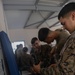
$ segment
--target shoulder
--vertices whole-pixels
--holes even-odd
[[[58,28],[60,29],[56,29],[55,31],[60,31],[64,29]]]

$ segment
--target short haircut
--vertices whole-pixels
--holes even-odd
[[[26,48],[25,46],[23,49],[23,52],[27,52],[28,50],[27,46]]]
[[[41,28],[38,33],[38,37],[40,41],[45,41],[45,40],[47,37],[50,31],[49,28]]]
[[[37,42],[38,38],[37,37],[33,37],[31,40],[31,44],[34,44],[36,40]]]
[[[58,19],[60,19],[60,17],[63,17],[67,14],[72,11],[75,11],[75,2],[71,2],[71,3],[66,4],[61,10],[58,15]]]

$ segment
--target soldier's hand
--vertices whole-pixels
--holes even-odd
[[[40,65],[41,61],[38,65],[34,65],[34,68],[33,68],[36,73],[40,73],[40,68],[41,70]]]
[[[58,65],[54,64],[52,64],[48,67],[56,67]]]

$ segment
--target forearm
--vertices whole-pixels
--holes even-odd
[[[58,68],[56,67],[51,66],[47,68],[41,68],[40,70],[40,74],[43,75],[61,75]]]

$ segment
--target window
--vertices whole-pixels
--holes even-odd
[[[17,41],[12,43],[13,52],[15,53],[15,49],[16,50],[18,45],[22,44],[23,48],[25,45],[24,41]]]

